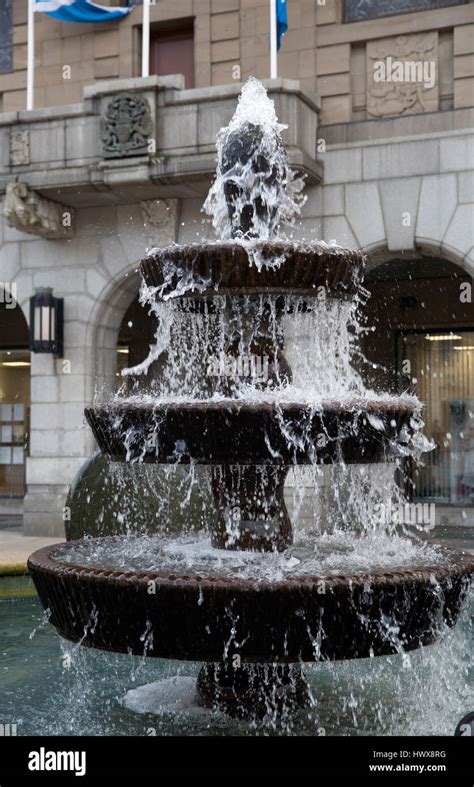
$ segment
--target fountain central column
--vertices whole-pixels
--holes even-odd
[[[212,490],[219,509],[218,523],[212,533],[212,545],[217,548],[224,549],[264,551],[283,551],[293,543],[292,526],[284,499],[284,484],[289,467],[264,465],[225,465],[212,469]]]
[[[289,467],[281,464],[229,464],[215,465],[211,472],[211,488],[218,511],[218,521],[212,532],[212,545],[216,548],[230,550],[283,551],[293,543],[292,524],[284,501],[284,486]],[[226,307],[224,325],[226,344],[225,357],[221,361],[222,367],[216,391],[224,396],[238,400],[249,386],[256,392],[270,391],[292,381],[292,372],[284,354],[284,338],[281,322],[284,305],[282,297],[272,301],[259,296],[237,299]],[[242,312],[248,318],[242,321]]]
[[[199,672],[197,684],[197,691],[200,704],[213,710],[217,709],[235,717],[261,719],[270,714],[277,714],[280,718],[294,713],[296,709],[309,708],[312,704],[309,688],[300,664],[244,664],[238,667],[225,663],[205,663]]]

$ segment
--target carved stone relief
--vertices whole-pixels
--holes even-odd
[[[438,36],[436,32],[405,35],[367,42],[367,115],[378,118],[423,112],[437,111],[439,107]]]
[[[10,138],[10,164],[13,166],[26,165],[30,164],[29,131],[11,131]]]
[[[170,245],[176,241],[179,213],[179,199],[164,199],[162,200],[156,200],[144,201],[140,203],[148,243],[149,247],[157,246],[161,247]]]
[[[34,191],[29,189],[26,183],[21,182],[7,183],[3,209],[3,213],[9,226],[20,231],[40,236],[46,239],[64,239],[73,237],[73,224],[74,214],[73,209],[42,197]]]
[[[121,93],[110,100],[106,105],[101,121],[101,134],[103,146],[103,153],[105,158],[117,158],[142,155],[148,155],[148,143],[153,127],[149,102],[145,99],[131,93]]]

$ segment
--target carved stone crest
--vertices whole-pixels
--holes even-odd
[[[103,144],[103,153],[105,158],[116,158],[148,154],[148,140],[152,131],[152,120],[149,104],[147,100],[131,93],[121,93],[107,103],[101,122],[101,136]]]
[[[10,163],[12,166],[27,165],[30,163],[29,131],[11,131],[10,138]]]
[[[179,199],[162,199],[158,200],[143,201],[140,204],[141,209],[149,246],[165,246],[170,245],[176,241],[179,210]]]
[[[367,42],[367,112],[370,117],[384,117],[439,110],[438,47],[438,35],[434,32],[411,34]]]
[[[74,214],[73,209],[42,197],[35,192],[29,189],[26,183],[16,182],[7,184],[3,208],[3,213],[9,226],[20,231],[36,235],[48,239],[64,239],[73,237],[73,222]]]

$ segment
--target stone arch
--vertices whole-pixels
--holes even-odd
[[[439,241],[426,238],[415,238],[415,246],[421,255],[427,255],[453,263],[472,277],[474,277],[474,258],[469,252],[465,254],[458,248],[444,243],[439,244]]]
[[[113,390],[116,366],[116,350],[119,331],[122,320],[129,306],[137,295],[140,285],[140,277],[138,265],[131,265],[118,274],[105,286],[96,302],[89,319],[86,343],[91,352],[87,369],[86,396],[87,400],[91,401],[96,393],[100,396],[105,396]]]
[[[441,247],[439,241],[424,238],[416,241],[414,248],[395,250],[389,250],[386,241],[379,241],[362,247],[362,251],[367,255],[367,262],[366,275],[375,268],[403,255],[404,259],[422,260],[427,257],[449,262],[455,265],[462,271],[468,274],[469,276],[474,277],[474,261],[469,254],[465,254],[460,250],[453,247]]]
[[[86,401],[91,401],[96,393],[106,396],[112,389],[115,376],[117,339],[122,319],[139,290],[140,283],[139,262],[149,247],[168,245],[176,241],[180,206],[179,199],[164,199],[117,206],[115,224],[116,232],[108,238],[103,239],[98,265],[95,271],[90,271],[90,294],[96,299],[89,317],[85,345],[90,356],[86,360],[86,378],[85,395]]]
[[[474,275],[474,231],[472,205],[459,202],[456,173],[441,173],[400,178],[386,177],[382,171],[378,180],[348,183],[344,185],[345,203],[344,216],[326,217],[325,222],[325,238],[336,237],[340,243],[370,250],[385,246],[393,253],[404,251],[426,253],[439,256],[461,265],[470,275]]]

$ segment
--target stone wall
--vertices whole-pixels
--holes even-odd
[[[298,79],[305,88],[318,92],[322,99],[322,121],[325,125],[375,117],[465,107],[474,105],[474,29],[471,4],[398,15],[344,24],[342,0],[327,0],[323,5],[316,0],[292,0],[289,4],[289,28],[278,56],[279,76]],[[137,7],[124,21],[99,25],[61,24],[41,14],[36,14],[36,78],[35,103],[37,107],[52,106],[81,101],[84,87],[94,81],[134,77],[140,74],[140,40],[141,6]],[[269,77],[268,26],[268,0],[161,0],[151,10],[152,29],[173,21],[194,19],[195,55],[195,86],[199,88],[245,80],[251,73],[260,78]],[[18,111],[26,106],[26,0],[14,0],[14,72],[0,76],[0,111]],[[394,90],[373,83],[373,57],[389,57],[403,60],[429,60],[435,63],[437,79],[435,89],[419,89],[418,85],[408,84]],[[64,66],[70,67],[65,79]]]
[[[468,128],[454,133],[427,134],[391,141],[379,140],[330,146],[323,158],[325,169],[323,194],[322,225],[323,237],[328,240],[335,238],[339,243],[355,248],[363,248],[371,254],[382,248],[389,252],[416,251],[442,256],[459,264],[474,276],[474,223],[472,182],[474,165],[474,136]]]
[[[317,91],[322,100],[322,124],[341,123],[366,119],[473,106],[474,100],[474,28],[471,4],[397,15],[342,25],[342,1],[318,6],[316,13],[317,35]],[[393,85],[381,85],[374,82],[374,61],[390,56],[395,60],[434,61],[436,73],[436,87],[427,91],[415,84]]]

